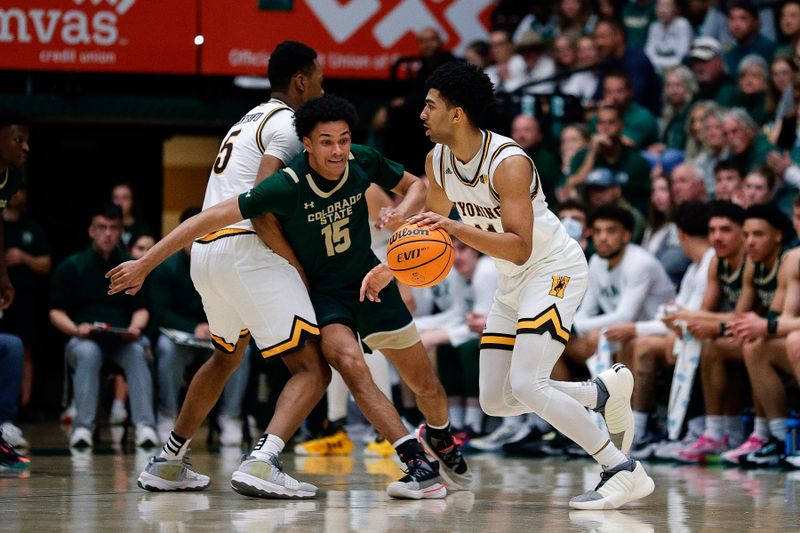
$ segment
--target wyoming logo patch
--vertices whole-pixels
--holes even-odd
[[[552,285],[548,295],[563,299],[565,290],[570,280],[570,276],[563,276],[554,275],[552,278]]]

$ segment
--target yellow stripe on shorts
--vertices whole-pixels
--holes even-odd
[[[555,304],[553,304],[535,317],[520,319],[517,324],[517,334],[531,333],[532,334],[542,334],[546,332],[550,333],[553,339],[566,345],[570,337],[569,331],[563,327],[561,317]]]
[[[312,324],[295,315],[290,338],[280,342],[261,350],[261,354],[265,359],[271,357],[284,354],[293,350],[300,348],[308,337],[317,337],[321,334],[318,326]]]
[[[194,241],[203,244],[207,244],[222,238],[245,234],[255,234],[255,231],[242,228],[226,228],[210,233]]]

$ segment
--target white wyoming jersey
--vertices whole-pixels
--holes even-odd
[[[211,172],[207,187],[203,205],[204,210],[247,191],[254,187],[259,166],[264,155],[276,157],[286,165],[304,149],[294,130],[294,111],[287,105],[278,99],[272,99],[253,108],[230,128],[223,141]],[[253,230],[250,220],[244,220],[229,227]]]
[[[457,160],[448,147],[440,144],[435,145],[432,161],[435,181],[443,190],[456,207],[463,222],[487,231],[503,232],[500,208],[500,197],[494,187],[494,174],[499,164],[508,157],[518,155],[530,159],[523,149],[510,138],[482,129],[483,139],[482,147],[472,160],[464,164]],[[532,253],[526,263],[519,266],[509,261],[494,258],[499,274],[511,276],[534,267],[537,263],[559,252],[572,243],[558,218],[548,208],[535,165],[531,160],[533,173],[530,191],[534,220]]]

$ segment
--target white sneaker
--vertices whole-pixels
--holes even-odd
[[[167,442],[173,429],[175,425],[175,419],[171,417],[163,417],[159,416],[156,427],[156,431],[159,438],[163,444]]]
[[[603,405],[599,405],[594,409],[603,415],[610,437],[611,441],[624,455],[628,455],[634,438],[634,422],[631,399],[634,383],[634,379],[630,370],[620,363],[616,363],[609,369],[598,375],[594,382],[602,382],[609,396]]]
[[[468,446],[477,450],[484,451],[493,451],[500,450],[504,444],[517,441],[529,433],[529,429],[526,425],[508,424],[502,424],[491,433],[483,437],[474,438],[469,441]]]
[[[9,421],[0,425],[0,434],[6,442],[15,448],[29,448],[29,443],[24,437],[20,428]]]
[[[109,415],[109,423],[112,425],[122,425],[127,421],[128,417],[128,413],[126,409],[124,401],[118,400],[113,400],[111,408]]]
[[[159,440],[154,429],[152,427],[142,424],[136,425],[136,434],[135,443],[137,447],[148,448],[158,447],[159,443]]]
[[[590,490],[585,493],[570,500],[569,504],[573,509],[590,510],[601,510],[616,509],[628,503],[646,497],[654,491],[654,482],[647,474],[639,461],[629,460],[613,469],[601,472],[601,480],[594,490]]]
[[[217,419],[220,429],[220,433],[219,437],[221,446],[241,446],[243,438],[242,424],[241,420],[224,415],[220,415]]]
[[[92,432],[90,429],[83,427],[77,427],[72,430],[69,442],[71,448],[84,448],[93,446],[93,439]]]
[[[261,459],[251,456],[245,457],[239,468],[232,474],[231,486],[237,493],[247,496],[266,498],[275,498],[306,499],[316,497],[319,489],[312,484],[299,481],[284,472],[277,457],[270,454],[267,459]]]
[[[210,485],[210,477],[190,470],[191,465],[185,457],[180,460],[168,460],[159,456],[153,456],[138,478],[137,483],[139,487],[152,492],[175,491],[193,491],[202,490]]]

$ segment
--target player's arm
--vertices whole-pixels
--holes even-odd
[[[143,256],[137,260],[124,262],[108,272],[105,277],[110,279],[110,285],[109,294],[114,294],[124,290],[126,294],[132,295],[137,293],[147,275],[172,254],[192,243],[197,238],[245,219],[240,210],[238,197],[233,197],[210,208],[186,220],[156,244]]]
[[[531,162],[524,156],[510,156],[499,164],[494,175],[494,187],[500,198],[501,221],[503,226],[503,233],[491,232],[469,226],[463,223],[452,220],[443,215],[430,211],[413,217],[408,221],[422,225],[428,225],[434,228],[440,227],[464,243],[489,256],[522,265],[529,259],[532,251],[533,229],[533,211],[530,194],[532,175]]]
[[[746,259],[746,262],[743,274],[742,291],[736,305],[735,312],[738,313],[744,313],[753,309],[756,301],[756,291],[754,281],[755,266],[753,262]]]
[[[752,311],[742,314],[738,314],[728,322],[728,326],[731,330],[734,337],[741,342],[749,342],[775,334],[777,329],[770,331],[769,325],[770,319],[759,315]],[[796,256],[793,261],[788,261],[789,254],[787,254],[779,267],[777,288],[769,308],[770,317],[778,317],[784,311],[790,279],[797,276],[798,263]],[[794,287],[795,294],[790,297],[796,301],[798,286]],[[793,301],[792,305],[797,305]]]
[[[403,197],[403,199],[397,206],[382,208],[377,222],[376,227],[380,229],[385,227],[390,230],[393,230],[400,226],[409,216],[419,213],[424,208],[427,191],[427,183],[414,175],[404,171],[400,181],[391,190],[395,193]]]
[[[14,297],[14,290],[9,277],[4,253],[0,253],[0,310],[6,309],[12,304]],[[1,216],[0,219],[0,251],[4,250],[4,222]]]
[[[440,185],[436,182],[433,167],[433,150],[431,150],[426,157],[425,170],[429,185],[428,189],[428,193],[426,201],[426,210],[445,216],[449,216],[453,206],[452,202],[447,196],[445,192]]]

